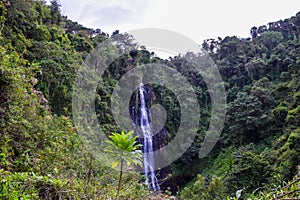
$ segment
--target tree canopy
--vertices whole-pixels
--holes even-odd
[[[179,197],[183,199],[224,199],[232,197],[247,199],[294,198],[300,196],[297,186],[299,182],[300,128],[300,12],[293,17],[257,27],[250,28],[249,38],[241,38],[234,36],[206,40],[198,47],[207,51],[218,67],[226,88],[227,98],[227,113],[225,125],[218,143],[207,157],[199,159],[198,153],[208,128],[211,115],[211,99],[208,88],[201,74],[196,73],[192,65],[186,58],[197,58],[191,53],[163,59],[134,42],[133,36],[116,30],[111,36],[100,29],[87,28],[61,14],[60,1],[52,0],[48,6],[44,0],[1,0],[0,6],[0,198],[5,199],[111,199],[117,195],[116,186],[119,181],[118,173],[105,166],[90,153],[79,136],[72,120],[72,93],[77,71],[84,60],[102,41],[111,40],[121,49],[122,55],[112,62],[97,85],[95,104],[96,115],[102,130],[111,139],[110,145],[115,144],[130,154],[138,149],[135,137],[111,134],[122,131],[115,121],[110,107],[112,93],[117,83],[124,74],[138,65],[147,64],[163,64],[181,73],[192,86],[200,106],[197,110],[201,114],[197,134],[190,147],[177,161],[171,164],[172,174],[159,181],[167,185],[159,195],[147,190],[142,182],[143,177],[135,173],[126,173],[123,177],[123,188],[118,195],[120,199],[175,199]],[[159,103],[166,109],[166,123],[161,134],[156,138],[158,142],[157,148],[168,144],[176,135],[180,122],[180,105],[174,94],[164,86],[157,84],[148,84],[152,91],[148,107]],[[137,161],[128,157],[116,157],[122,162],[114,162],[115,167],[124,161]],[[176,197],[169,195],[171,184],[180,189],[171,191]],[[111,146],[107,151],[117,150]]]

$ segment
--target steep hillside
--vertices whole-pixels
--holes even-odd
[[[44,1],[14,0],[2,0],[0,4],[0,149],[0,199],[115,199],[118,180],[118,172],[104,166],[86,149],[78,134],[72,120],[72,90],[77,71],[89,53],[101,42],[110,39],[132,50],[115,60],[105,72],[102,81],[97,87],[96,112],[102,129],[107,135],[121,131],[114,119],[110,109],[112,92],[118,80],[128,71],[139,64],[163,64],[175,69],[187,78],[196,93],[201,115],[199,129],[191,147],[171,166],[173,173],[166,178],[169,185],[163,193],[157,194],[146,189],[142,175],[126,172],[119,199],[176,199],[168,195],[171,191],[179,199],[228,199],[240,193],[242,199],[299,198],[300,132],[300,12],[293,17],[258,27],[252,27],[250,31],[251,38],[229,37],[205,40],[202,45],[217,65],[225,84],[227,95],[227,113],[225,125],[221,137],[211,153],[201,160],[197,157],[208,127],[211,109],[211,101],[208,88],[200,74],[196,74],[186,57],[195,58],[194,54],[190,53],[167,59],[158,58],[152,53],[134,43],[132,36],[115,31],[111,36],[99,29],[90,29],[70,20],[60,13],[60,5],[54,0],[48,6]],[[175,136],[180,122],[180,105],[173,93],[161,85],[151,84],[155,98],[154,103],[163,105],[167,112],[165,130],[168,134],[164,140],[166,145]]]

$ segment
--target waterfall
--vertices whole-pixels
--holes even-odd
[[[156,178],[154,167],[155,169],[155,160],[153,156],[149,153],[153,152],[153,146],[152,131],[151,126],[149,122],[149,114],[147,110],[148,110],[146,106],[145,93],[146,92],[143,84],[141,82],[140,89],[140,101],[141,105],[140,110],[140,122],[143,136],[142,141],[143,139],[143,153],[144,151],[143,158],[143,167],[146,178],[145,182],[147,183],[148,188],[151,188],[156,191],[156,190],[160,190],[160,185],[159,187],[157,176]]]

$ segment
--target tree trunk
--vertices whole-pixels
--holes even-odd
[[[123,167],[123,159],[121,159],[120,173],[118,186],[116,199],[118,200],[119,196],[119,192],[121,188],[122,173]]]

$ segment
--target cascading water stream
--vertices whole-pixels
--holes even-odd
[[[140,101],[141,105],[140,110],[140,122],[143,136],[142,141],[143,139],[143,153],[144,151],[143,158],[143,167],[146,178],[146,183],[149,189],[150,188],[151,188],[156,191],[160,190],[160,186],[159,186],[157,177],[156,177],[154,169],[155,163],[154,157],[150,154],[153,150],[152,130],[149,121],[149,114],[148,114],[146,106],[145,93],[146,92],[143,84],[141,82],[140,89]]]

